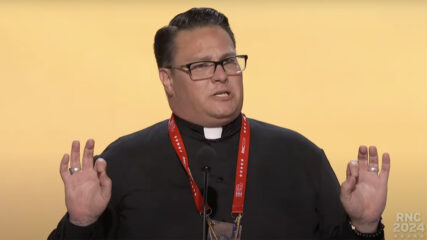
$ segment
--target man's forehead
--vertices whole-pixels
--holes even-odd
[[[235,55],[235,50],[233,42],[227,32],[219,26],[204,26],[190,29],[182,30],[176,35],[174,42],[174,59],[178,61],[181,60],[189,61],[208,60],[220,60],[216,58],[222,58]]]

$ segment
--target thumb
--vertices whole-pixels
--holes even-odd
[[[95,163],[95,169],[98,175],[100,183],[102,193],[103,193],[105,197],[110,198],[111,194],[111,190],[112,182],[111,180],[108,176],[106,171],[107,167],[107,162],[102,158],[98,158]]]

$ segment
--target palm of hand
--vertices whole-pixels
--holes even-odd
[[[66,204],[68,211],[70,215],[70,219],[87,219],[84,221],[90,221],[93,219],[97,219],[99,216],[105,209],[109,201],[110,197],[106,194],[102,192],[101,185],[100,181],[95,170],[93,169],[87,169],[76,173],[71,177],[67,183],[65,195],[66,197]]]

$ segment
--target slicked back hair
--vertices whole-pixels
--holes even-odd
[[[177,33],[182,30],[190,30],[198,27],[213,26],[219,26],[227,32],[233,42],[234,48],[236,45],[234,35],[229,25],[228,18],[223,14],[212,8],[193,8],[177,15],[170,21],[169,25],[162,27],[156,32],[154,44],[154,50],[158,68],[165,67],[170,67],[175,53],[174,42]]]

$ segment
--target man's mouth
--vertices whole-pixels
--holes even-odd
[[[214,94],[215,96],[222,97],[226,97],[230,95],[230,93],[226,91],[222,92],[219,92]]]

